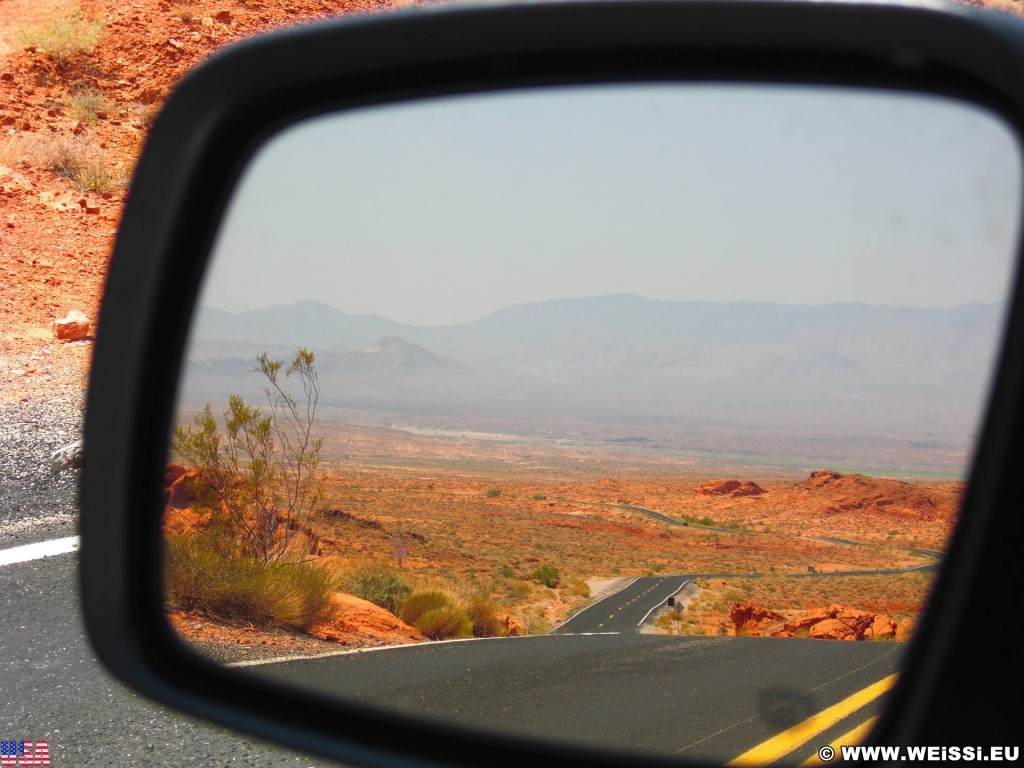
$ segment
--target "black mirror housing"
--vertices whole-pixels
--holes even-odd
[[[320,112],[453,94],[543,85],[636,81],[757,82],[841,85],[952,95],[1000,113],[1024,144],[1024,21],[966,9],[795,2],[612,2],[427,9],[297,27],[240,44],[214,57],[179,84],[157,120],[137,168],[110,268],[91,375],[85,429],[86,457],[82,478],[81,583],[87,631],[106,668],[140,692],[184,711],[290,746],[365,765],[618,765],[626,756],[551,747],[438,727],[236,677],[186,652],[168,628],[162,607],[160,516],[163,472],[177,378],[191,312],[217,226],[237,177],[263,140],[297,119]],[[999,692],[1023,675],[1018,647],[1024,629],[1015,589],[1021,582],[1023,541],[1017,466],[1024,455],[1024,297],[1017,277],[999,365],[959,527],[926,615],[910,648],[901,680],[873,736],[874,744],[1009,744],[1019,737],[1019,710],[1003,708]]]

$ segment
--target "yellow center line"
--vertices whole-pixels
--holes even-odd
[[[849,697],[758,745],[730,761],[726,766],[745,766],[764,765],[775,761],[788,754],[814,737],[833,726],[887,691],[895,684],[898,674],[895,673],[855,693]]]
[[[842,746],[851,746],[861,743],[874,725],[879,716],[873,716],[864,723],[832,741],[829,745],[835,752],[837,756],[841,753],[839,749]],[[799,768],[810,768],[814,766],[822,765],[826,764],[817,753],[800,764]]]

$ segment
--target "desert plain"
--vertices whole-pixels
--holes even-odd
[[[819,469],[806,471],[719,463],[653,454],[630,443],[609,447],[545,444],[496,433],[444,433],[324,423],[324,503],[306,521],[312,562],[337,571],[382,564],[395,570],[415,590],[443,589],[456,594],[483,594],[493,603],[508,635],[549,633],[579,610],[641,576],[685,574],[694,578],[679,596],[680,611],[664,608],[652,614],[642,631],[659,634],[808,636],[806,629],[782,633],[783,626],[806,617],[872,626],[877,619],[891,629],[881,640],[908,640],[928,598],[941,553],[953,530],[965,485],[959,481],[893,479]],[[313,654],[424,640],[397,620],[380,624],[380,611],[352,602],[339,605],[335,620],[304,635],[172,611],[171,621],[185,639],[225,660],[295,654]],[[554,581],[537,577],[555,572]]]

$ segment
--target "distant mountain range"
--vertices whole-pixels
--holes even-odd
[[[515,305],[468,324],[417,328],[372,315],[349,315],[315,300],[238,313],[201,307],[193,330],[184,397],[186,402],[226,399],[226,392],[261,392],[260,380],[249,372],[256,354],[264,350],[285,358],[301,345],[315,350],[327,406],[421,414],[432,419],[517,417],[541,432],[553,416],[599,424],[648,424],[608,438],[651,437],[665,443],[669,427],[688,445],[702,428],[737,432],[733,443],[773,444],[828,439],[832,450],[843,441],[904,440],[965,454],[986,388],[1004,310],[1003,304],[972,304],[953,308],[903,309],[853,303],[807,306],[746,302],[729,303],[665,302],[626,294]]]

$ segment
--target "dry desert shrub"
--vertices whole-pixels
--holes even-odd
[[[91,51],[97,44],[104,25],[102,21],[86,18],[80,8],[72,6],[56,10],[47,21],[39,26],[23,29],[15,35],[15,39],[22,44],[44,50],[59,66],[64,66],[71,58],[80,53]]]
[[[479,592],[472,595],[466,602],[465,611],[472,627],[472,636],[477,637],[500,637],[507,634],[507,628],[499,616],[498,606],[486,592]]]
[[[439,589],[429,589],[414,592],[403,601],[397,610],[396,614],[401,620],[410,625],[415,625],[422,615],[434,609],[450,605],[454,602],[452,595]]]
[[[265,563],[254,558],[229,556],[220,551],[205,537],[177,535],[167,538],[164,577],[167,605],[172,610],[197,611],[220,619],[245,621],[257,626],[304,630],[327,618],[330,608],[330,596],[338,587],[337,579],[324,569],[305,563]]]
[[[524,627],[526,635],[541,635],[549,633],[553,628],[551,623],[540,613],[528,613],[523,616]]]
[[[467,638],[473,636],[473,625],[462,609],[455,605],[446,605],[429,610],[420,617],[414,625],[423,635],[431,639],[439,640]]]
[[[99,194],[117,191],[127,184],[127,173],[122,169],[111,167],[102,149],[84,137],[49,134],[19,133],[8,137],[0,145],[0,161],[9,166],[24,161],[35,167],[43,168],[64,177],[79,191]]]
[[[463,583],[440,584],[433,581],[430,585],[416,590],[401,603],[396,614],[403,622],[414,626],[431,639],[448,639],[460,637],[499,637],[507,634],[507,628],[489,589]]]
[[[87,88],[75,92],[68,98],[67,103],[76,119],[85,123],[94,123],[98,121],[99,114],[108,110],[109,106],[103,94]]]
[[[590,585],[585,581],[580,579],[575,581],[571,587],[569,587],[562,591],[563,596],[578,596],[589,600],[591,594]]]
[[[402,575],[392,566],[385,564],[362,563],[351,566],[340,577],[342,581],[345,591],[388,610],[397,615],[401,604],[412,595],[412,591]]]

